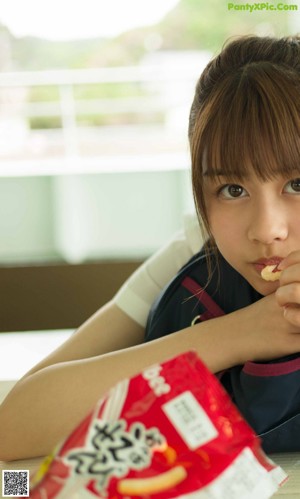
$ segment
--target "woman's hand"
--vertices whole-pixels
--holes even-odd
[[[285,319],[292,325],[300,327],[300,250],[290,253],[281,263],[279,268],[282,272],[280,278],[280,285],[276,292],[276,297],[278,305],[283,308],[283,314]]]
[[[240,363],[244,363],[247,360],[270,360],[294,353],[300,352],[300,250],[291,253],[280,263],[279,270],[282,270],[279,282],[279,286],[275,293],[266,296],[257,302],[236,312],[240,323],[243,322],[244,326],[240,328],[240,335],[236,334],[236,338]]]
[[[248,360],[257,361],[270,360],[294,353],[300,352],[300,319],[298,323],[287,320],[287,313],[278,302],[277,291],[250,305],[231,314],[235,320],[234,329],[235,340],[231,338],[237,357],[235,364],[243,364]],[[300,303],[300,278],[299,280],[299,305]],[[300,309],[299,312],[299,320],[300,318]]]

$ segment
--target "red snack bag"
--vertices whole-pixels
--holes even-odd
[[[135,377],[118,383],[96,406],[93,412],[76,428],[55,453],[46,460],[32,482],[31,499],[100,498],[118,499],[125,498],[169,499],[177,497],[193,499],[222,499],[266,499],[272,496],[286,476],[283,471],[267,458],[261,449],[259,439],[240,414],[215,376],[206,367],[194,352],[188,352],[159,364],[153,365]]]

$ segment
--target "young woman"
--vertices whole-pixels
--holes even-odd
[[[210,62],[199,80],[191,110],[189,135],[191,148],[193,183],[196,205],[208,247],[215,249],[261,298],[250,304],[220,317],[189,327],[144,344],[144,327],[145,309],[140,319],[125,301],[112,302],[98,312],[63,345],[20,380],[0,407],[0,459],[6,460],[45,455],[76,426],[110,386],[122,378],[137,373],[146,366],[194,348],[211,370],[217,372],[246,362],[272,359],[300,352],[300,88],[300,39],[296,37],[280,39],[253,37],[242,37],[228,44],[217,57]],[[261,268],[275,261],[283,270],[279,282],[265,282],[260,275]],[[143,292],[139,271],[129,286],[138,311],[149,299],[135,299],[138,288]],[[155,258],[149,268],[160,275]],[[160,262],[161,269],[171,254],[167,252]],[[162,283],[149,293],[152,301]],[[226,284],[229,294],[233,282]]]

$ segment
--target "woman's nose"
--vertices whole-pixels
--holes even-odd
[[[285,240],[288,234],[288,222],[285,210],[279,201],[265,201],[257,203],[254,209],[249,227],[248,234],[249,239],[254,242],[259,242],[265,244],[271,244],[276,241]]]

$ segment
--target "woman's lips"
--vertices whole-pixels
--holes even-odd
[[[269,265],[279,265],[279,263],[284,259],[281,257],[273,257],[269,259],[261,259],[253,263],[253,265],[256,271],[260,274],[263,269],[264,268]]]
[[[257,272],[257,273],[261,274],[261,272],[266,265],[265,264],[255,263],[253,265],[255,269]]]

